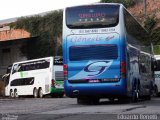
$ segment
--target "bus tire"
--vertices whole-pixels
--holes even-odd
[[[96,105],[98,105],[100,100],[99,98],[94,98],[91,100],[91,104]]]
[[[132,97],[132,102],[137,102],[138,100],[138,91],[137,93],[135,89]]]
[[[43,92],[42,88],[39,88],[38,92],[38,96],[39,98],[43,98]]]
[[[115,98],[108,98],[111,103],[115,101]]]
[[[158,90],[157,86],[155,86],[153,96],[158,97]]]
[[[38,90],[35,88],[34,87],[33,93],[33,97],[36,98],[38,97]]]
[[[77,104],[89,104],[90,102],[90,100],[86,98],[77,98]]]
[[[151,100],[151,95],[147,95],[146,97],[145,95],[145,100]]]
[[[101,99],[94,97],[96,98],[92,97],[90,98],[86,97],[88,98],[77,98],[77,104],[88,104],[95,105],[99,104],[99,100]]]
[[[64,94],[57,95],[59,96],[59,98],[63,98]]]
[[[118,102],[123,104],[128,103],[132,102],[131,101],[131,100],[128,96],[124,96],[119,98],[118,97]]]
[[[14,93],[12,89],[10,91],[10,97],[13,98],[14,98]]]
[[[139,98],[139,90],[140,92],[139,88],[140,84],[137,84],[134,86],[132,98],[132,102],[138,102]]]
[[[20,97],[19,96],[16,88],[14,91],[14,97],[16,98]]]

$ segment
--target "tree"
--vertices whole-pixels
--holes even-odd
[[[145,19],[144,23],[144,27],[149,31],[147,32],[152,32],[152,31],[156,24],[156,17],[154,16],[147,16]]]
[[[125,7],[129,7],[135,5],[135,1],[137,0],[102,0],[99,2],[106,3],[122,3]]]
[[[11,24],[10,26],[13,28],[25,29],[27,31],[31,34],[31,40],[26,41],[24,45],[22,46],[21,50],[22,54],[26,56],[28,59],[32,59],[37,58],[50,56],[61,55],[56,53],[61,53],[56,50],[56,47],[59,42],[57,42],[58,38],[61,38],[62,34],[62,26],[63,12],[62,10],[58,10],[49,13],[43,16],[38,15],[29,17],[23,17],[19,18],[16,22]]]

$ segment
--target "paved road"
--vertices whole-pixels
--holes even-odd
[[[84,120],[109,120],[128,119],[130,118],[144,120],[148,119],[151,120],[160,120],[160,98],[154,98],[153,97],[151,101],[141,101],[137,103],[122,103],[116,102],[112,103],[105,99],[102,100],[99,105],[77,105],[76,100],[77,99],[67,98],[45,98],[41,99],[27,98],[21,98],[17,99],[0,99],[0,119],[4,120],[6,118],[17,119],[17,118],[21,120],[25,119],[26,120],[46,120],[44,119],[51,120]]]

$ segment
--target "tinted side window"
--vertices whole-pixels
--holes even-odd
[[[131,16],[124,8],[124,13],[125,19],[124,17],[125,21],[125,26],[128,34],[137,40],[134,41],[133,39],[128,39],[128,41],[132,44],[139,44],[143,45],[148,46],[150,45],[150,41],[148,32],[135,20],[133,16]]]
[[[11,82],[11,86],[20,86],[29,85],[33,85],[34,83],[34,78],[32,77],[30,78],[26,78],[16,79],[12,81]]]

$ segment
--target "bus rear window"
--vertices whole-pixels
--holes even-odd
[[[68,8],[66,10],[66,25],[70,28],[76,29],[77,28],[81,29],[86,28],[98,28],[109,27],[113,27],[117,25],[119,20],[119,5],[94,5],[90,6],[84,6]]]
[[[87,60],[101,60],[106,59],[104,60],[109,59],[117,59],[118,57],[118,50],[117,45],[108,44],[106,45],[85,45],[75,46],[71,46],[69,49],[69,57],[70,61],[74,61]]]

